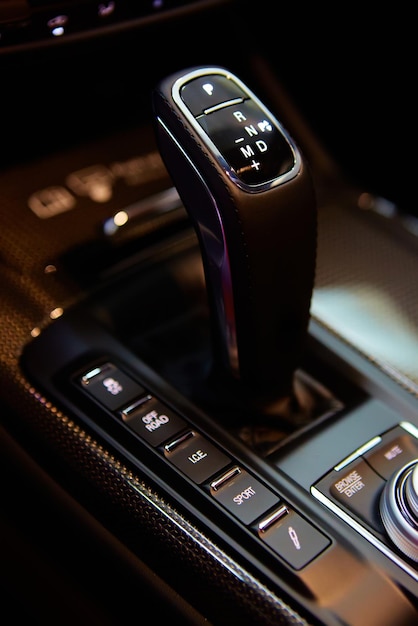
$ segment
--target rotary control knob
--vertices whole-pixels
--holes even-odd
[[[393,543],[398,547],[401,552],[414,561],[418,562],[418,458],[397,471],[386,484],[380,500],[380,512],[383,524],[388,535]]]

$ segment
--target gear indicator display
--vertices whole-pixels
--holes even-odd
[[[197,120],[210,138],[236,175],[245,183],[249,185],[261,184],[285,174],[292,170],[295,164],[294,156],[289,144],[283,135],[257,105],[251,100],[246,100],[239,104],[228,106],[198,117]]]
[[[200,126],[210,139],[223,159],[234,174],[244,185],[253,186],[262,185],[291,173],[297,164],[295,153],[288,139],[273,118],[253,97],[227,76],[210,75],[191,80],[185,84],[181,90],[181,99]]]

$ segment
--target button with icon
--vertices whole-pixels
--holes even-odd
[[[267,544],[295,569],[300,570],[315,558],[330,545],[330,540],[307,521],[294,511],[288,509],[286,514],[278,516],[278,523],[268,524],[259,523],[258,528],[260,538]]]
[[[81,385],[88,393],[99,401],[106,407],[111,410],[115,410],[126,404],[135,398],[145,394],[144,388],[137,383],[112,363],[105,363],[105,364],[92,368],[80,378]]]
[[[206,110],[225,102],[234,101],[241,102],[248,97],[240,88],[236,83],[224,76],[210,74],[192,80],[185,84],[181,91],[181,97],[183,101],[195,117],[202,115]]]

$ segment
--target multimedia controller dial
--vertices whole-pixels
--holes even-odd
[[[387,483],[382,493],[380,504],[380,514],[387,533],[395,545],[410,559],[418,562],[418,458],[400,469]]]
[[[311,488],[313,495],[366,537],[375,545],[403,567],[418,581],[417,569],[399,558],[391,549],[413,561],[418,563],[418,429],[410,422],[403,422],[397,426],[367,442],[348,457],[344,459]]]

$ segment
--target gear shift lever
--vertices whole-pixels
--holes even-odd
[[[178,73],[162,81],[153,94],[157,140],[162,157],[195,228],[200,245],[211,313],[215,375],[232,396],[240,397],[242,405],[262,412],[281,398],[292,394],[294,373],[299,365],[307,331],[315,268],[316,240],[316,202],[310,174],[300,151],[275,117],[237,77],[221,67],[199,67]]]

